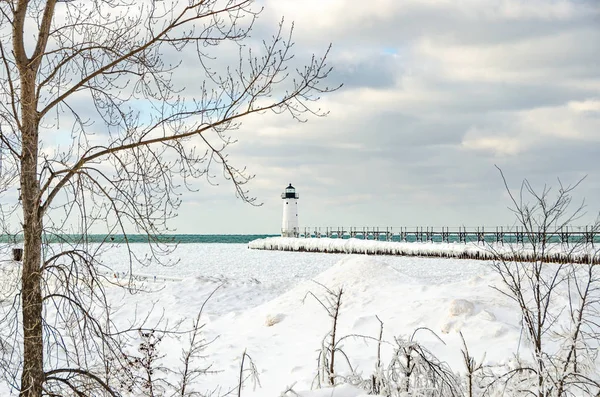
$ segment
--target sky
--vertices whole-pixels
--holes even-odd
[[[329,60],[334,69],[329,81],[343,84],[342,88],[323,97],[319,105],[330,113],[326,118],[312,118],[306,123],[298,123],[288,118],[267,115],[247,120],[235,135],[238,141],[228,152],[237,164],[244,164],[256,177],[246,186],[262,205],[256,208],[235,199],[233,187],[223,182],[217,188],[201,184],[197,193],[186,194],[174,225],[180,233],[279,233],[282,211],[280,193],[292,182],[300,196],[299,207],[300,227],[352,226],[415,227],[514,225],[509,199],[496,165],[503,170],[510,188],[517,192],[524,177],[539,191],[545,184],[558,190],[558,180],[567,185],[586,177],[574,193],[574,206],[585,200],[587,213],[575,223],[583,225],[596,220],[600,204],[600,2],[589,0],[372,0],[368,2],[344,0],[265,0],[256,35],[267,32],[282,17],[295,23],[294,37],[298,56],[323,52],[329,43],[333,45]]]
[[[496,165],[503,171],[510,189],[516,193],[526,177],[539,192],[546,185],[558,190],[558,180],[567,185],[586,177],[574,193],[575,208],[585,199],[586,214],[575,222],[581,226],[595,221],[600,210],[600,50],[600,0],[368,0],[256,0],[256,7],[264,7],[247,43],[251,47],[272,36],[283,17],[288,29],[294,21],[294,66],[308,62],[313,53],[320,57],[332,45],[327,61],[333,68],[326,85],[343,85],[339,90],[323,95],[317,106],[330,113],[325,117],[310,117],[302,124],[287,116],[268,113],[244,119],[239,129],[231,133],[237,142],[226,150],[233,165],[244,166],[256,177],[245,186],[260,206],[249,205],[236,198],[234,185],[217,177],[218,187],[201,180],[193,183],[194,192],[184,191],[178,217],[170,223],[173,233],[216,234],[280,233],[283,204],[280,195],[290,182],[298,189],[300,229],[307,227],[489,227],[514,225],[514,216],[508,208],[511,203]],[[202,68],[186,60],[196,57],[193,47],[176,71],[173,80],[191,96],[204,77]],[[223,45],[214,48],[214,64],[221,70],[238,63],[237,47]],[[46,144],[50,148],[61,144],[57,126]]]

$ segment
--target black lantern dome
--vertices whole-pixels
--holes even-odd
[[[282,193],[281,198],[284,199],[298,199],[299,197],[298,193],[296,193],[295,189],[290,183],[288,187],[286,187],[284,193]]]

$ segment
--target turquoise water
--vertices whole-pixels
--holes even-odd
[[[256,234],[236,235],[207,235],[181,234],[179,235],[163,235],[152,241],[159,241],[165,243],[178,243],[182,244],[193,243],[214,243],[237,244],[244,244],[256,239],[277,236],[277,235]],[[87,236],[86,241],[92,243],[108,242],[117,243],[122,243],[126,242],[133,243],[147,243],[149,238],[145,235],[128,235],[126,240],[123,235],[102,235],[94,234]],[[53,236],[46,236],[46,241],[51,243],[66,242],[76,242],[83,241],[82,236],[72,235],[55,235]],[[22,242],[22,236],[10,236],[4,235],[0,237],[0,243],[18,242]]]

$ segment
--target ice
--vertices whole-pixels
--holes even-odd
[[[251,241],[248,245],[251,249],[268,250],[279,250],[297,252],[313,252],[382,255],[391,255],[474,259],[492,260],[501,257],[511,260],[516,257],[520,260],[530,260],[537,255],[530,244],[516,244],[486,243],[481,245],[473,243],[445,243],[423,242],[397,242],[359,239],[355,238],[346,239],[334,238],[305,238],[272,237]],[[593,258],[597,261],[595,248],[590,244],[582,244],[575,247],[556,243],[548,243],[544,248],[546,259],[558,263],[563,263],[567,261],[578,260],[584,263]]]

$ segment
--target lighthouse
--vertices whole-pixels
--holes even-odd
[[[282,228],[281,233],[282,237],[299,237],[298,206],[298,202],[299,196],[295,189],[290,183],[289,185],[281,195],[283,206]]]

